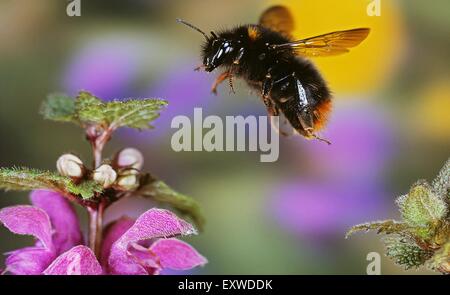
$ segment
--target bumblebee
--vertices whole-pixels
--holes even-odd
[[[316,139],[329,143],[327,140],[320,138],[316,133],[326,125],[332,106],[332,97],[329,87],[319,72],[309,58],[314,57],[339,55],[348,52],[350,48],[357,46],[368,36],[370,29],[366,28],[360,28],[334,32],[299,40],[295,40],[291,35],[294,29],[294,20],[289,10],[283,6],[271,6],[261,16],[258,24],[245,25],[216,33],[211,31],[209,35],[193,25],[180,19],[178,21],[201,33],[206,39],[203,45],[202,52],[203,64],[196,69],[211,72],[219,68],[223,70],[212,86],[212,92],[216,94],[218,85],[227,79],[233,92],[233,77],[244,79],[248,85],[259,93],[266,107],[273,126],[283,135],[287,135],[273,120],[275,116],[283,115],[296,132],[308,139]]]

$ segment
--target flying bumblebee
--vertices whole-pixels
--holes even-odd
[[[329,143],[328,141],[319,137],[316,133],[325,126],[331,110],[332,102],[332,97],[326,82],[316,68],[308,58],[313,57],[338,55],[348,52],[350,48],[357,46],[368,36],[370,29],[362,28],[334,32],[299,40],[293,39],[291,35],[294,29],[294,20],[289,10],[283,6],[271,6],[261,16],[258,24],[245,25],[217,33],[211,31],[209,35],[193,25],[179,19],[177,21],[186,25],[202,34],[206,39],[202,49],[203,64],[197,70],[202,69],[210,73],[218,67],[223,70],[212,86],[212,92],[216,93],[217,85],[228,79],[230,86],[233,91],[233,77],[243,78],[248,85],[260,93],[269,115],[272,119],[276,116],[283,114],[291,126],[301,135],[308,139],[317,139]],[[282,134],[286,135],[277,125],[273,126]]]

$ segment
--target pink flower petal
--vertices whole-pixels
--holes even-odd
[[[42,244],[42,246],[51,251],[54,251],[54,247],[52,241],[52,230],[49,217],[46,212],[39,208],[25,205],[21,205],[19,206],[7,207],[0,210],[0,222],[13,233],[23,235],[31,235],[38,239]]]
[[[13,274],[18,275],[37,275],[41,274],[45,270],[55,257],[55,254],[47,249],[39,247],[27,247],[7,253],[8,256],[5,262],[7,271]]]
[[[161,239],[155,242],[150,248],[151,252],[152,252],[158,256],[160,264],[162,268],[167,268],[175,270],[185,270],[193,268],[207,263],[207,259],[198,253],[193,247],[186,243],[180,240],[172,238],[173,239]]]
[[[69,201],[64,198],[61,194],[52,191],[42,190],[36,190],[31,193],[30,198],[33,205],[42,209],[48,214],[54,230],[53,239],[53,243],[56,249],[56,253],[60,254],[75,246],[83,243],[83,240],[79,225],[78,218],[74,210]]]
[[[91,249],[83,245],[79,245],[62,254],[53,261],[53,262],[43,273],[47,275],[98,275],[102,274],[102,269],[94,254]]]
[[[117,274],[148,274],[144,267],[136,262],[128,250],[129,243],[135,243],[139,241],[163,237],[168,237],[178,235],[196,234],[196,230],[188,223],[180,219],[174,214],[167,210],[157,209],[153,208],[145,212],[139,217],[131,228],[114,243],[111,249],[111,254],[109,258],[109,267],[112,273]]]
[[[116,221],[111,223],[106,228],[104,232],[104,236],[102,244],[100,262],[103,267],[108,267],[108,259],[111,250],[111,246],[136,222],[132,219],[127,217],[122,217]]]
[[[146,270],[146,274],[150,274],[154,275],[159,274],[162,268],[159,262],[159,259],[156,254],[155,254],[147,248],[141,245],[133,243],[129,247],[128,252],[129,256],[138,264],[142,266]]]

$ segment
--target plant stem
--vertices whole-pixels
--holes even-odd
[[[100,253],[103,234],[103,219],[104,211],[106,207],[106,201],[101,199],[100,203],[87,207],[89,215],[89,246],[95,254],[97,258],[100,258]]]
[[[87,207],[88,212],[89,216],[89,238],[88,236],[89,242],[89,246],[96,255],[98,259],[97,252],[99,251],[96,249],[96,245],[98,238],[97,239],[98,227],[98,221],[97,223],[98,217],[98,212],[97,208],[93,207]]]
[[[89,246],[95,254],[97,258],[100,258],[100,254],[102,241],[103,231],[103,215],[108,201],[104,199],[102,195],[98,195],[99,202],[86,206],[89,214]],[[112,130],[110,129],[106,129],[98,136],[90,138],[91,145],[93,150],[93,169],[99,167],[102,161],[102,155],[103,149],[105,145],[109,140],[111,136]]]
[[[103,199],[98,206],[96,222],[96,234],[94,246],[94,252],[96,256],[96,257],[100,258],[102,241],[103,235],[103,219],[104,211],[106,203]]]

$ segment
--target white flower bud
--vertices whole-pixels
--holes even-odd
[[[139,171],[135,169],[131,168],[122,172],[118,178],[117,185],[121,188],[125,190],[132,190],[138,187],[139,185]]]
[[[115,182],[117,178],[117,174],[111,166],[107,164],[103,164],[96,169],[93,174],[93,179],[97,182],[101,184],[105,188],[109,187]]]
[[[76,156],[72,154],[64,154],[58,158],[56,165],[58,171],[61,175],[70,177],[75,178],[81,178],[85,172],[85,168],[81,160]]]
[[[115,165],[120,168],[126,168],[124,167],[133,168],[139,170],[141,170],[143,166],[144,160],[142,153],[138,150],[134,148],[126,148],[117,153],[117,154],[115,158]]]

